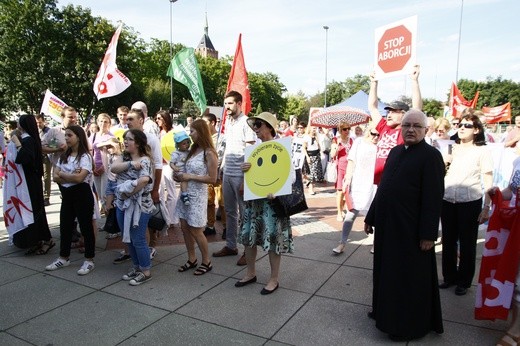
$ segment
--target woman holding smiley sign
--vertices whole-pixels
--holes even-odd
[[[289,216],[283,215],[276,212],[275,198],[272,193],[268,193],[266,198],[245,201],[244,220],[238,241],[245,246],[245,253],[247,264],[247,269],[245,277],[235,283],[235,287],[241,287],[257,282],[255,265],[258,245],[269,252],[269,258],[271,270],[271,274],[267,283],[260,293],[266,295],[273,293],[279,286],[279,271],[282,252],[293,253],[293,241]],[[248,119],[248,123],[262,142],[271,141],[276,137],[277,122],[276,118],[272,113],[264,112],[259,115]],[[241,165],[244,172],[248,171],[252,166],[250,162],[246,162]],[[269,160],[271,164],[276,164],[278,155],[272,154]],[[263,157],[259,157],[255,163],[260,166],[265,162]],[[294,181],[294,170],[290,166],[291,177]]]

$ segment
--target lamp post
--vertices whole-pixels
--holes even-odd
[[[329,26],[323,26],[323,29],[324,27],[326,33],[325,48],[325,80],[324,99],[324,107],[327,107],[327,59],[328,41],[328,32]]]
[[[462,24],[463,12],[463,0],[461,0],[461,8],[459,26],[459,35],[458,40],[457,59],[456,73],[455,84],[459,83],[458,82],[459,62],[460,53],[461,37]]]
[[[172,24],[173,10],[173,3],[177,1],[178,0],[169,0],[170,2],[170,63],[173,58],[173,28]],[[170,108],[173,108],[173,78],[174,77],[170,76]]]

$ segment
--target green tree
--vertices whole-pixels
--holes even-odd
[[[478,90],[480,94],[477,104],[477,108],[479,109],[484,106],[491,107],[495,107],[510,102],[511,102],[512,115],[520,114],[520,83],[505,79],[500,76],[496,77],[489,77],[484,81],[479,82],[465,79],[459,80],[457,84],[458,88],[466,99],[472,99]],[[449,100],[449,93],[447,96],[447,100]]]
[[[231,69],[231,64],[232,58],[228,56],[218,59],[210,57],[205,58],[197,56],[198,61],[207,101],[208,105],[212,105],[214,106],[222,104],[227,87],[227,83]]]
[[[366,75],[356,74],[355,76],[351,78],[347,78],[344,84],[345,86],[346,92],[344,96],[347,98],[355,94],[359,91],[361,90],[368,94],[370,89],[370,79],[368,75]]]
[[[268,111],[274,114],[279,112],[284,109],[285,104],[285,100],[282,96],[286,89],[285,85],[280,82],[278,76],[270,72],[264,73],[260,73],[248,72],[248,80],[251,92],[252,108],[251,114],[257,113],[255,107],[261,103],[265,111]]]
[[[345,83],[333,81],[327,85],[327,107],[330,106],[337,104],[341,102],[345,99],[346,92]]]
[[[305,95],[301,90],[295,95],[291,95],[291,94],[286,97],[286,105],[282,112],[282,113],[279,119],[283,119],[288,120],[291,115],[296,115],[300,119],[309,113],[309,109],[307,103],[307,99]]]
[[[435,118],[440,117],[443,115],[443,104],[441,101],[431,98],[425,98],[427,99],[423,99],[423,111],[427,116],[431,116]]]

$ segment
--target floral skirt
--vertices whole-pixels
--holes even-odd
[[[275,207],[276,200],[260,199],[245,202],[244,219],[242,227],[237,241],[242,245],[251,247],[256,245],[260,246],[266,251],[271,251],[277,254],[286,253],[293,253],[294,248],[293,243],[292,232],[289,217],[277,214]]]

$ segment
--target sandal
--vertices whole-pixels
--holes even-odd
[[[197,266],[197,259],[196,259],[192,262],[189,261],[189,260],[182,266],[177,270],[180,272],[184,272],[190,269],[198,267]]]
[[[212,270],[212,267],[211,262],[207,264],[202,263],[196,270],[195,269],[194,275],[198,276],[203,275]]]
[[[51,240],[42,242],[41,247],[37,250],[36,254],[39,255],[44,255],[48,253],[50,249],[52,249],[56,244],[52,239]]]
[[[37,253],[41,248],[43,244],[40,240],[37,244],[37,245],[30,247],[25,253],[25,255],[31,255]]]
[[[506,346],[517,346],[520,341],[520,337],[516,337],[509,333],[506,333],[497,343],[497,345]]]

